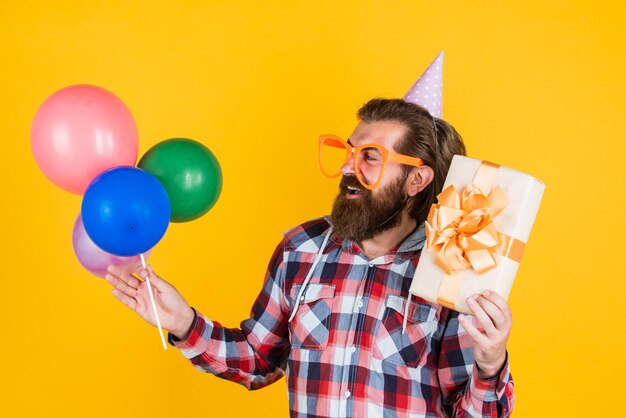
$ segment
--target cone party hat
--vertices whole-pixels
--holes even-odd
[[[442,50],[421,76],[406,94],[403,99],[407,102],[415,103],[427,109],[433,117],[442,118],[442,74],[444,54]]]

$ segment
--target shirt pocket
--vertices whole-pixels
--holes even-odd
[[[294,302],[299,304],[296,314],[290,323],[290,338],[292,347],[300,349],[323,350],[327,345],[329,337],[329,328],[333,302],[336,288],[334,285],[324,284],[309,283],[300,299]],[[301,285],[297,285],[292,287],[290,294],[292,300],[296,299],[299,293]]]
[[[412,299],[409,308],[406,330],[403,335],[402,330],[406,298],[396,295],[387,295],[381,321],[377,333],[373,351],[374,358],[392,363],[396,365],[416,368],[420,362],[422,356],[429,342],[437,328],[437,307]]]

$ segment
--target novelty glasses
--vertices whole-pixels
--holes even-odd
[[[410,166],[421,166],[425,164],[420,158],[412,157],[392,152],[383,146],[378,144],[367,144],[356,147],[354,147],[339,137],[334,135],[327,134],[320,136],[319,143],[319,162],[321,170],[328,177],[333,178],[341,175],[341,168],[353,157],[354,171],[356,176],[359,181],[366,189],[371,190],[375,189],[380,183],[384,172],[385,167],[389,161]]]

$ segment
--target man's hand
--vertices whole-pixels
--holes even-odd
[[[170,284],[155,274],[149,265],[148,269],[138,268],[137,274],[145,280],[149,273],[155,303],[162,327],[169,331],[179,339],[185,339],[194,319],[194,313],[180,293]],[[146,282],[115,266],[111,265],[105,278],[114,288],[112,292],[115,297],[135,312],[143,319],[155,327],[156,321],[150,299]]]
[[[468,298],[466,302],[479,326],[478,328],[471,323],[465,315],[459,315],[459,321],[468,334],[472,337],[475,343],[473,351],[475,361],[478,368],[479,376],[483,379],[495,377],[501,370],[506,359],[506,343],[511,330],[512,322],[511,312],[508,303],[499,295],[492,291],[486,291],[479,295],[475,295]]]

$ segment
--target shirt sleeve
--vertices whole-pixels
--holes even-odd
[[[438,375],[443,397],[444,409],[449,416],[461,418],[470,417],[510,417],[515,401],[513,380],[509,368],[508,353],[502,369],[498,376],[488,379],[480,379],[474,360],[473,353],[474,343],[470,335],[466,333],[458,320],[458,312],[449,311],[450,316],[444,332],[438,366]]]
[[[283,376],[290,349],[288,330],[288,310],[283,291],[284,276],[283,247],[282,243],[276,249],[270,261],[262,289],[252,307],[250,318],[242,321],[239,328],[227,328],[197,312],[190,331],[185,340],[179,340],[173,335],[168,335],[169,343],[180,349],[182,353],[197,369],[240,384],[251,390],[261,388],[275,382]]]

